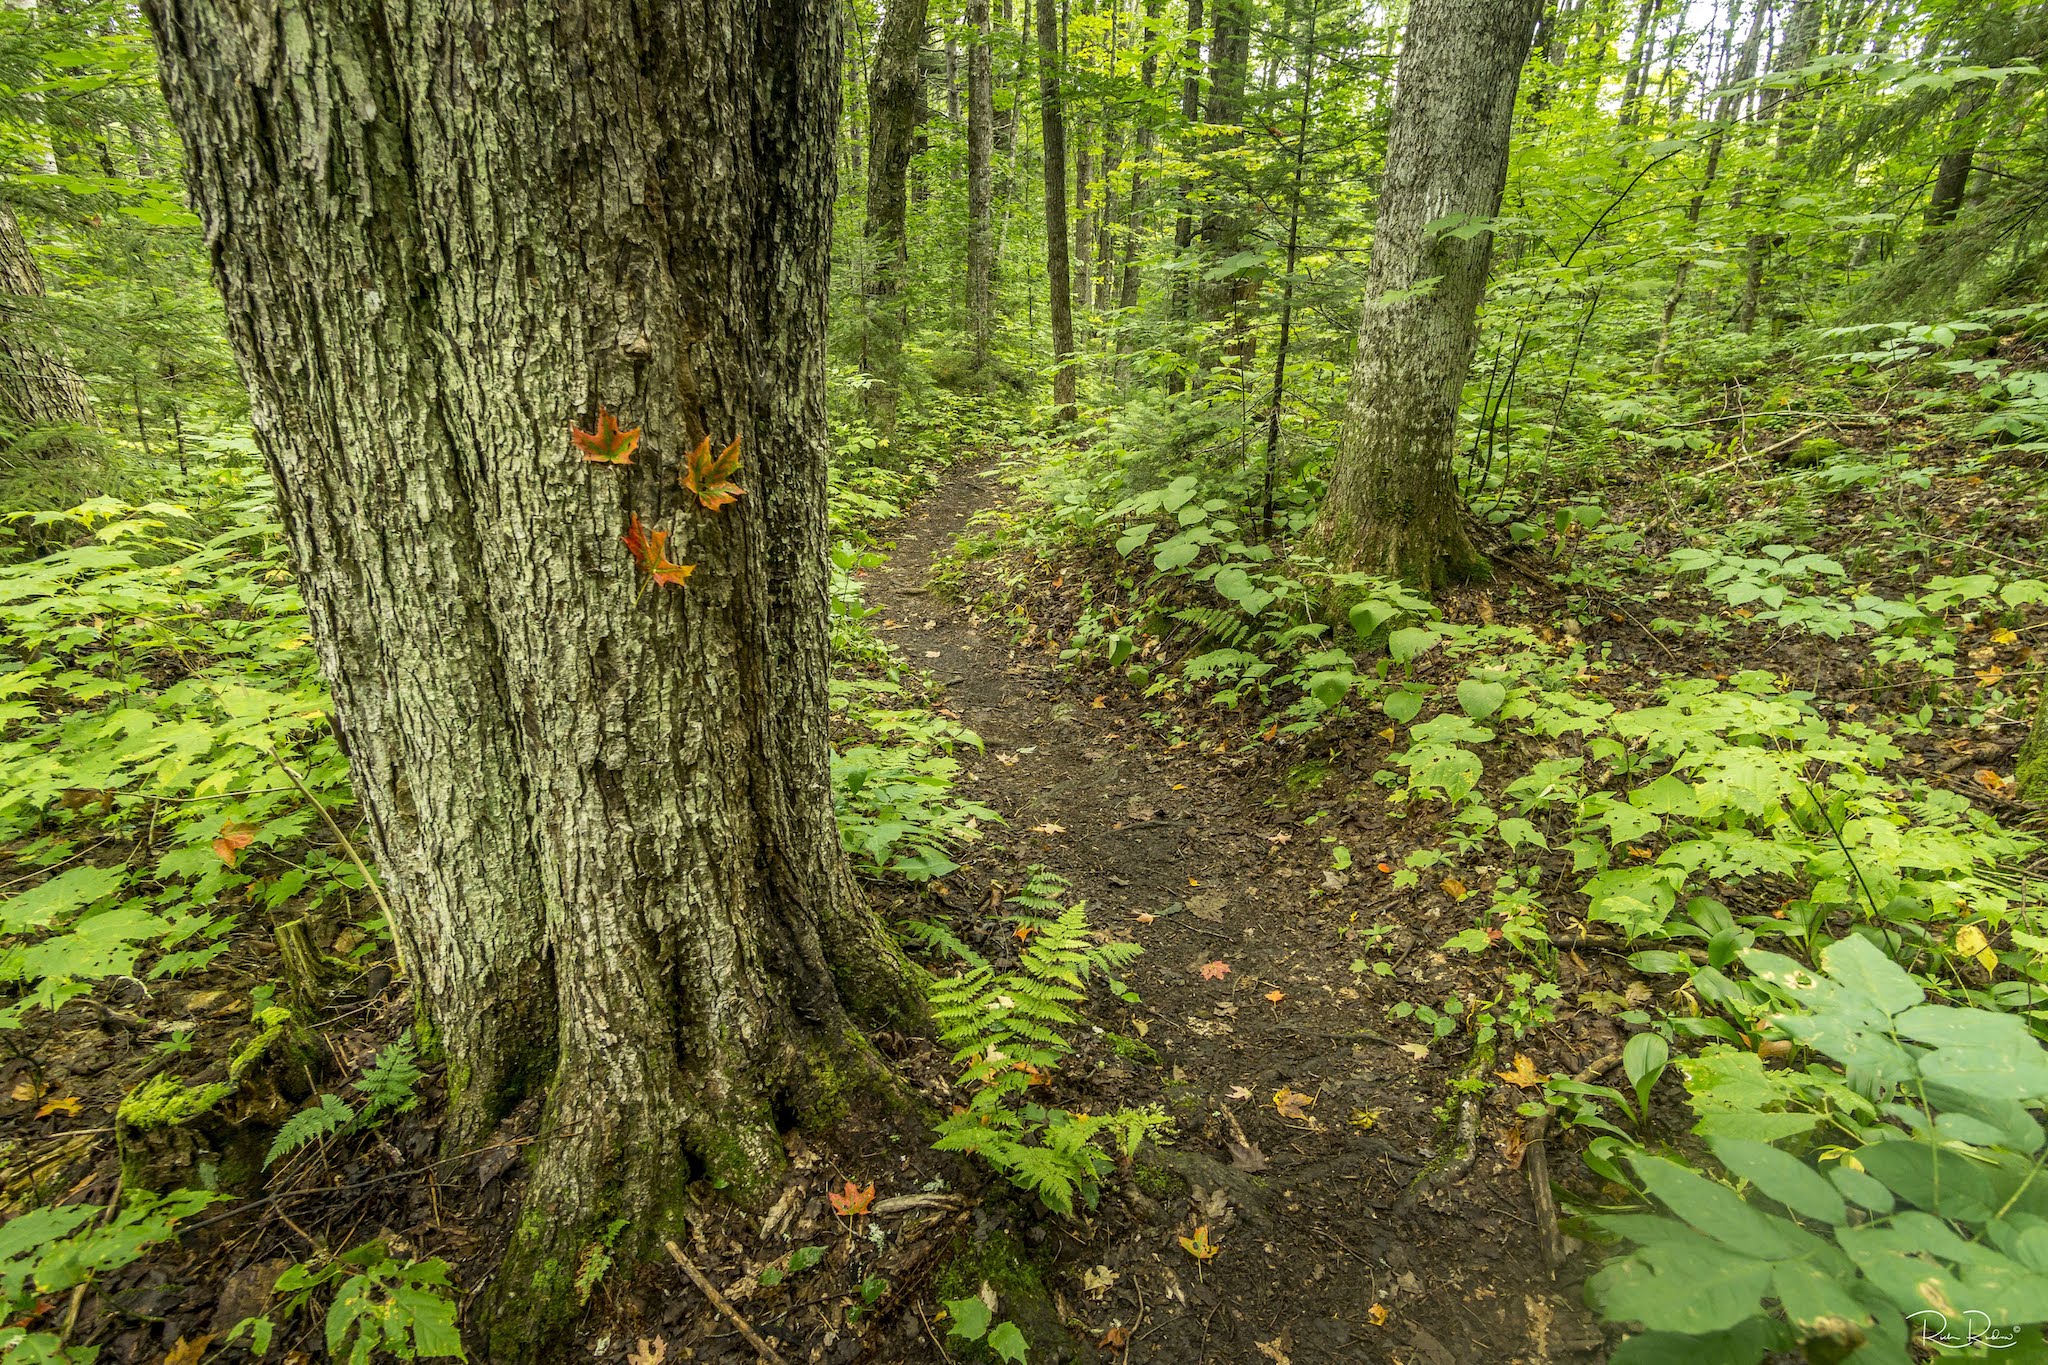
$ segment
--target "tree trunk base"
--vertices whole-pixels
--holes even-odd
[[[688,1084],[621,1103],[596,1095],[566,1066],[546,1109],[534,1174],[520,1221],[486,1303],[486,1359],[511,1365],[547,1360],[563,1352],[596,1284],[591,1269],[603,1255],[624,1266],[665,1259],[663,1240],[678,1235],[689,1212],[704,1200],[721,1197],[754,1207],[774,1193],[787,1166],[783,1129],[819,1130],[842,1118],[853,1093],[876,1094],[892,1105],[911,1103],[899,1083],[862,1034],[849,1025],[837,1034],[825,1027],[788,1041],[769,1066],[743,1058],[693,1072]]]

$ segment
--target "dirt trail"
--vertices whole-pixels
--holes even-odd
[[[956,477],[899,522],[895,553],[867,581],[886,639],[945,684],[945,705],[984,738],[987,753],[967,756],[962,793],[999,811],[1009,824],[973,850],[949,888],[955,907],[979,902],[989,881],[1013,885],[1025,865],[1040,862],[1069,878],[1097,924],[1145,945],[1131,980],[1144,997],[1131,1025],[1158,1054],[1158,1066],[1110,1057],[1065,1104],[1162,1102],[1177,1118],[1180,1135],[1164,1159],[1182,1180],[1149,1179],[1153,1199],[1105,1200],[1103,1216],[1073,1231],[1052,1227],[1064,1304],[1098,1334],[1121,1325],[1134,1361],[1387,1361],[1409,1365],[1596,1360],[1602,1353],[1570,1266],[1552,1277],[1538,1247],[1525,1178],[1501,1156],[1494,1136],[1513,1122],[1511,1101],[1490,1095],[1477,1160],[1466,1178],[1408,1210],[1395,1203],[1443,1139],[1435,1114],[1467,1054],[1459,1037],[1428,1048],[1429,1034],[1389,1023],[1384,1006],[1403,999],[1440,1003],[1454,980],[1435,946],[1448,934],[1434,893],[1392,892],[1368,870],[1396,847],[1368,770],[1301,791],[1314,767],[1287,779],[1259,756],[1168,742],[1107,677],[1062,675],[1053,648],[1012,644],[1013,629],[925,589],[933,567],[978,509],[1001,505],[1010,492],[986,472]],[[1383,923],[1391,978],[1352,969],[1364,951],[1355,934]],[[1223,1253],[1199,1267],[1175,1239],[1203,1221]],[[1291,1119],[1274,1102],[1284,1088],[1313,1100]],[[1333,843],[1352,849],[1354,872],[1332,869]],[[1099,1266],[1116,1275],[1106,1291],[1083,1283]]]

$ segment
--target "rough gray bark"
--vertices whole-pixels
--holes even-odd
[[[546,1095],[527,1212],[497,1282],[488,1360],[524,1359],[577,1308],[565,1271],[604,1219],[630,1218],[636,1239],[656,1238],[698,1174],[759,1191],[782,1162],[778,1127],[828,1104],[838,1079],[870,1075],[847,1010],[917,1009],[900,955],[850,883],[829,801],[824,323],[841,21],[831,0],[714,0],[688,7],[631,0],[504,0],[485,24],[462,8],[354,0],[149,0],[163,77],[326,677],[414,985],[448,1060],[451,1146],[473,1141],[529,1093]],[[677,485],[686,452],[705,435],[742,439],[744,499],[712,514]],[[674,532],[670,556],[696,569],[686,587],[649,586],[618,541],[631,516]],[[585,463],[569,437],[604,407],[644,432],[631,467]]]
[[[95,419],[88,393],[43,313],[45,285],[15,214],[0,204],[0,453],[30,432],[94,427]],[[67,452],[73,444],[60,436],[35,443],[39,459]]]
[[[968,0],[965,19],[974,37],[968,51],[967,170],[968,223],[966,296],[972,345],[972,367],[979,372],[989,363],[993,322],[993,284],[995,265],[995,238],[993,220],[994,103],[992,36],[989,0]]]
[[[896,398],[900,389],[904,323],[897,304],[907,263],[907,223],[910,164],[917,149],[918,129],[924,104],[922,59],[927,33],[928,0],[891,0],[879,29],[867,89],[869,148],[864,234],[871,271],[865,283],[865,325],[868,331],[867,366],[874,381],[867,390],[870,417],[886,429],[893,425]]]
[[[1067,186],[1059,27],[1053,0],[1035,0],[1040,74],[1043,179],[1050,322],[1055,363],[1054,398],[1059,420],[1070,421],[1076,417],[1077,367],[1075,359],[1066,196]]]
[[[1460,400],[1477,334],[1476,312],[1484,287],[1493,243],[1490,230],[1463,237],[1430,225],[1493,218],[1498,212],[1507,170],[1509,138],[1519,72],[1528,53],[1542,0],[1414,0],[1403,44],[1358,344],[1347,405],[1318,534],[1336,564],[1432,585],[1480,574],[1485,566],[1463,527],[1463,504],[1451,466]]]

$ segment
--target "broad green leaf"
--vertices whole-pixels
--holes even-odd
[[[1797,1214],[1831,1224],[1845,1223],[1847,1212],[1841,1195],[1819,1172],[1785,1151],[1763,1143],[1725,1138],[1709,1142],[1714,1154],[1730,1172],[1750,1182],[1764,1194]]]
[[[953,1321],[947,1335],[970,1341],[979,1341],[986,1335],[992,1315],[990,1307],[979,1296],[969,1296],[961,1299],[943,1301],[943,1305]]]
[[[1468,678],[1460,682],[1457,688],[1457,696],[1461,707],[1467,715],[1476,720],[1486,718],[1498,711],[1506,699],[1507,691],[1503,684]]]

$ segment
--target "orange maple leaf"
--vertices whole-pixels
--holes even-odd
[[[1200,969],[1200,977],[1205,980],[1218,980],[1230,973],[1231,967],[1220,959],[1206,964]]]
[[[1541,1087],[1549,1078],[1547,1073],[1538,1072],[1530,1058],[1525,1054],[1517,1054],[1514,1059],[1514,1067],[1510,1070],[1495,1072],[1496,1076],[1510,1084],[1523,1089],[1533,1089]]]
[[[654,584],[682,586],[696,566],[672,563],[666,557],[666,542],[670,533],[666,531],[647,531],[635,513],[631,519],[627,533],[620,538],[642,571],[648,574]]]
[[[864,1188],[856,1186],[850,1178],[844,1182],[844,1191],[829,1191],[827,1197],[835,1213],[841,1217],[852,1217],[867,1214],[874,1200],[877,1187],[871,1182]]]
[[[640,438],[640,428],[620,429],[616,420],[604,407],[600,406],[596,432],[587,432],[572,426],[571,431],[572,440],[584,453],[584,461],[628,465],[633,463],[631,456]]]
[[[213,851],[231,868],[237,865],[240,851],[252,842],[257,832],[257,826],[235,822],[228,822],[223,825],[220,835],[212,843]]]
[[[82,1101],[76,1097],[65,1097],[44,1103],[38,1110],[36,1115],[39,1119],[59,1112],[74,1117],[81,1111]]]
[[[1204,1224],[1196,1228],[1191,1236],[1180,1236],[1177,1241],[1188,1253],[1199,1261],[1206,1261],[1220,1254],[1220,1244],[1214,1244],[1209,1241],[1208,1226]]]
[[[687,467],[682,479],[682,486],[695,495],[705,510],[716,511],[734,501],[746,491],[731,480],[738,468],[741,439],[737,437],[715,458],[710,455],[711,438],[707,435],[690,454]]]

